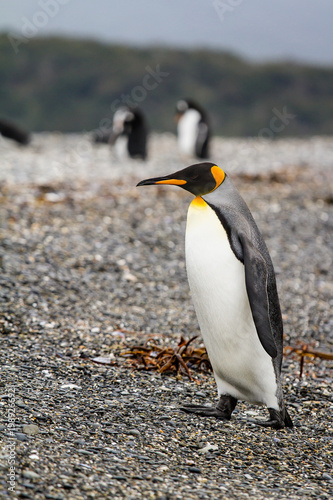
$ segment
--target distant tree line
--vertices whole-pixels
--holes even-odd
[[[304,136],[318,134],[333,134],[333,68],[309,66],[287,62],[264,64],[249,63],[240,58],[225,52],[202,50],[180,50],[158,47],[141,49],[117,45],[108,45],[92,41],[57,38],[34,38],[20,45],[16,54],[7,36],[3,33],[0,37],[0,118],[13,120],[31,131],[57,130],[65,132],[88,131],[99,128],[110,121],[116,109],[122,104],[138,105],[146,113],[151,131],[175,131],[174,114],[176,101],[181,98],[192,98],[201,104],[209,114],[215,134],[229,136]]]

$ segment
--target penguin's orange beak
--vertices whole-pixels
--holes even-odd
[[[137,188],[138,186],[155,185],[164,185],[162,184],[169,185],[176,185],[181,186],[187,183],[187,181],[182,179],[177,179],[173,178],[170,176],[164,176],[166,177],[161,177],[148,179],[141,181],[137,184]]]

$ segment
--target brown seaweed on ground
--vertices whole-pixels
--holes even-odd
[[[316,358],[328,360],[333,360],[333,353],[329,353],[315,350],[306,344],[299,347],[286,346],[284,349],[284,355],[286,356],[292,354],[296,354],[299,358],[300,362],[300,366],[299,377],[301,380],[303,373],[304,365],[304,361],[305,357],[313,358],[312,360]]]
[[[206,371],[212,370],[208,356],[204,347],[193,347],[190,345],[197,337],[197,335],[186,341],[182,336],[176,348],[168,347],[159,347],[154,340],[149,339],[142,345],[138,345],[132,346],[120,355],[128,358],[126,364],[134,369],[143,370],[156,370],[162,373],[167,372],[171,372],[182,375],[186,375],[189,379],[193,380],[191,373],[191,369]]]

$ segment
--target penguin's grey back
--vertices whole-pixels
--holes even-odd
[[[262,256],[265,262],[267,273],[267,291],[269,306],[269,317],[273,335],[276,343],[278,354],[275,361],[280,368],[282,357],[283,325],[277,290],[274,267],[268,250],[266,244],[254,219],[246,203],[227,175],[222,184],[215,190],[202,197],[215,212],[224,228],[227,233],[230,245],[237,259],[244,263],[244,254],[241,239],[242,236],[247,237]]]

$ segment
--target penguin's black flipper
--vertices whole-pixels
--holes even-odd
[[[208,158],[209,154],[208,153],[209,129],[207,124],[201,121],[198,126],[198,132],[196,141],[195,146],[195,153],[198,158]]]
[[[246,287],[253,318],[260,341],[267,353],[274,359],[277,355],[277,349],[271,327],[269,311],[269,304],[267,290],[267,268],[265,260],[261,253],[256,249],[250,239],[241,234],[240,241],[243,249],[243,253],[245,272]]]

